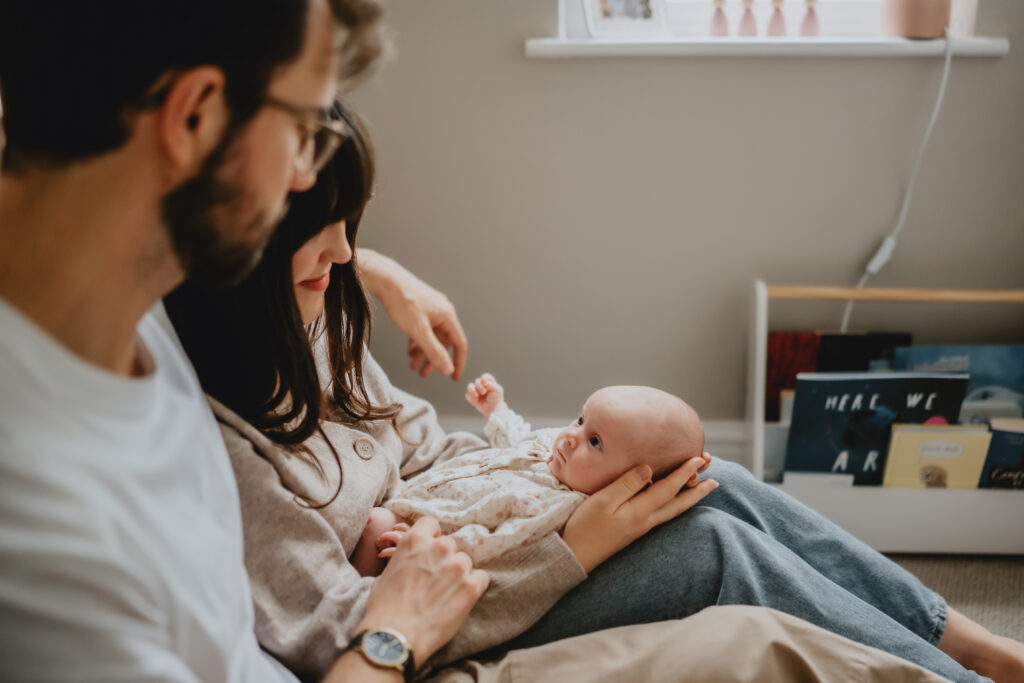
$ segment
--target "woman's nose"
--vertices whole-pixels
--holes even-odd
[[[346,230],[346,222],[342,220],[332,224],[325,229],[328,241],[327,248],[325,254],[332,263],[342,264],[349,262],[352,257],[352,248],[347,239]]]

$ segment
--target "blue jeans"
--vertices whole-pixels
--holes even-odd
[[[721,486],[684,515],[656,528],[594,570],[584,582],[565,595],[539,622],[500,650],[533,646],[610,627],[687,617],[710,605],[741,604],[773,607],[848,638],[890,652],[955,681],[986,680],[967,670],[936,647],[945,629],[946,605],[943,599],[920,583],[914,576],[790,496],[755,479],[741,465],[715,460],[705,475],[717,480]]]

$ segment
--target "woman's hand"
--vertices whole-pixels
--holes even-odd
[[[395,551],[383,573],[375,580],[367,601],[364,616],[357,629],[388,627],[395,629],[405,636],[414,655],[415,662],[419,667],[435,652],[452,638],[488,585],[489,577],[483,570],[472,569],[472,561],[466,553],[458,552],[452,539],[441,535],[438,522],[432,517],[422,517],[398,541]]]
[[[465,368],[468,342],[453,305],[444,294],[425,283],[395,261],[369,249],[358,248],[359,272],[367,287],[380,301],[388,315],[404,334],[409,336],[408,352],[411,367],[425,378],[434,369],[459,381]]]
[[[652,469],[647,464],[635,467],[604,488],[596,492],[571,514],[563,533],[563,539],[588,573],[609,557],[656,526],[677,516],[692,507],[718,486],[717,481],[693,479],[706,467],[711,457],[691,457],[660,481],[651,483]],[[685,488],[690,481],[697,481],[696,486]]]

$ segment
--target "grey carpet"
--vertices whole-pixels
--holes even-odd
[[[926,585],[944,597],[949,605],[995,633],[1024,642],[1024,556],[889,555],[889,557],[914,574]]]

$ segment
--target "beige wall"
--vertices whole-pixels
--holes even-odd
[[[493,372],[505,385],[512,404],[528,416],[570,416],[594,387],[621,382],[653,384],[688,397],[707,419],[743,416],[749,294],[753,277],[784,284],[853,284],[881,237],[890,229],[938,87],[942,60],[901,58],[637,58],[534,60],[523,57],[524,39],[556,34],[556,0],[412,0],[390,3],[390,20],[398,47],[396,59],[353,97],[372,125],[379,152],[380,184],[360,240],[397,258],[453,298],[472,343],[468,373]],[[1024,288],[1024,4],[1018,0],[981,0],[978,32],[1011,37],[1011,55],[997,59],[954,59],[946,102],[925,157],[903,239],[889,268],[872,282],[884,286]],[[1024,341],[1024,309],[1010,306],[974,309],[875,307],[857,308],[853,328],[912,329],[921,341]],[[432,400],[445,415],[471,412],[448,379],[419,380],[404,366],[404,340],[381,317],[372,348],[397,383]],[[796,307],[778,308],[780,325],[835,328],[842,306]]]

